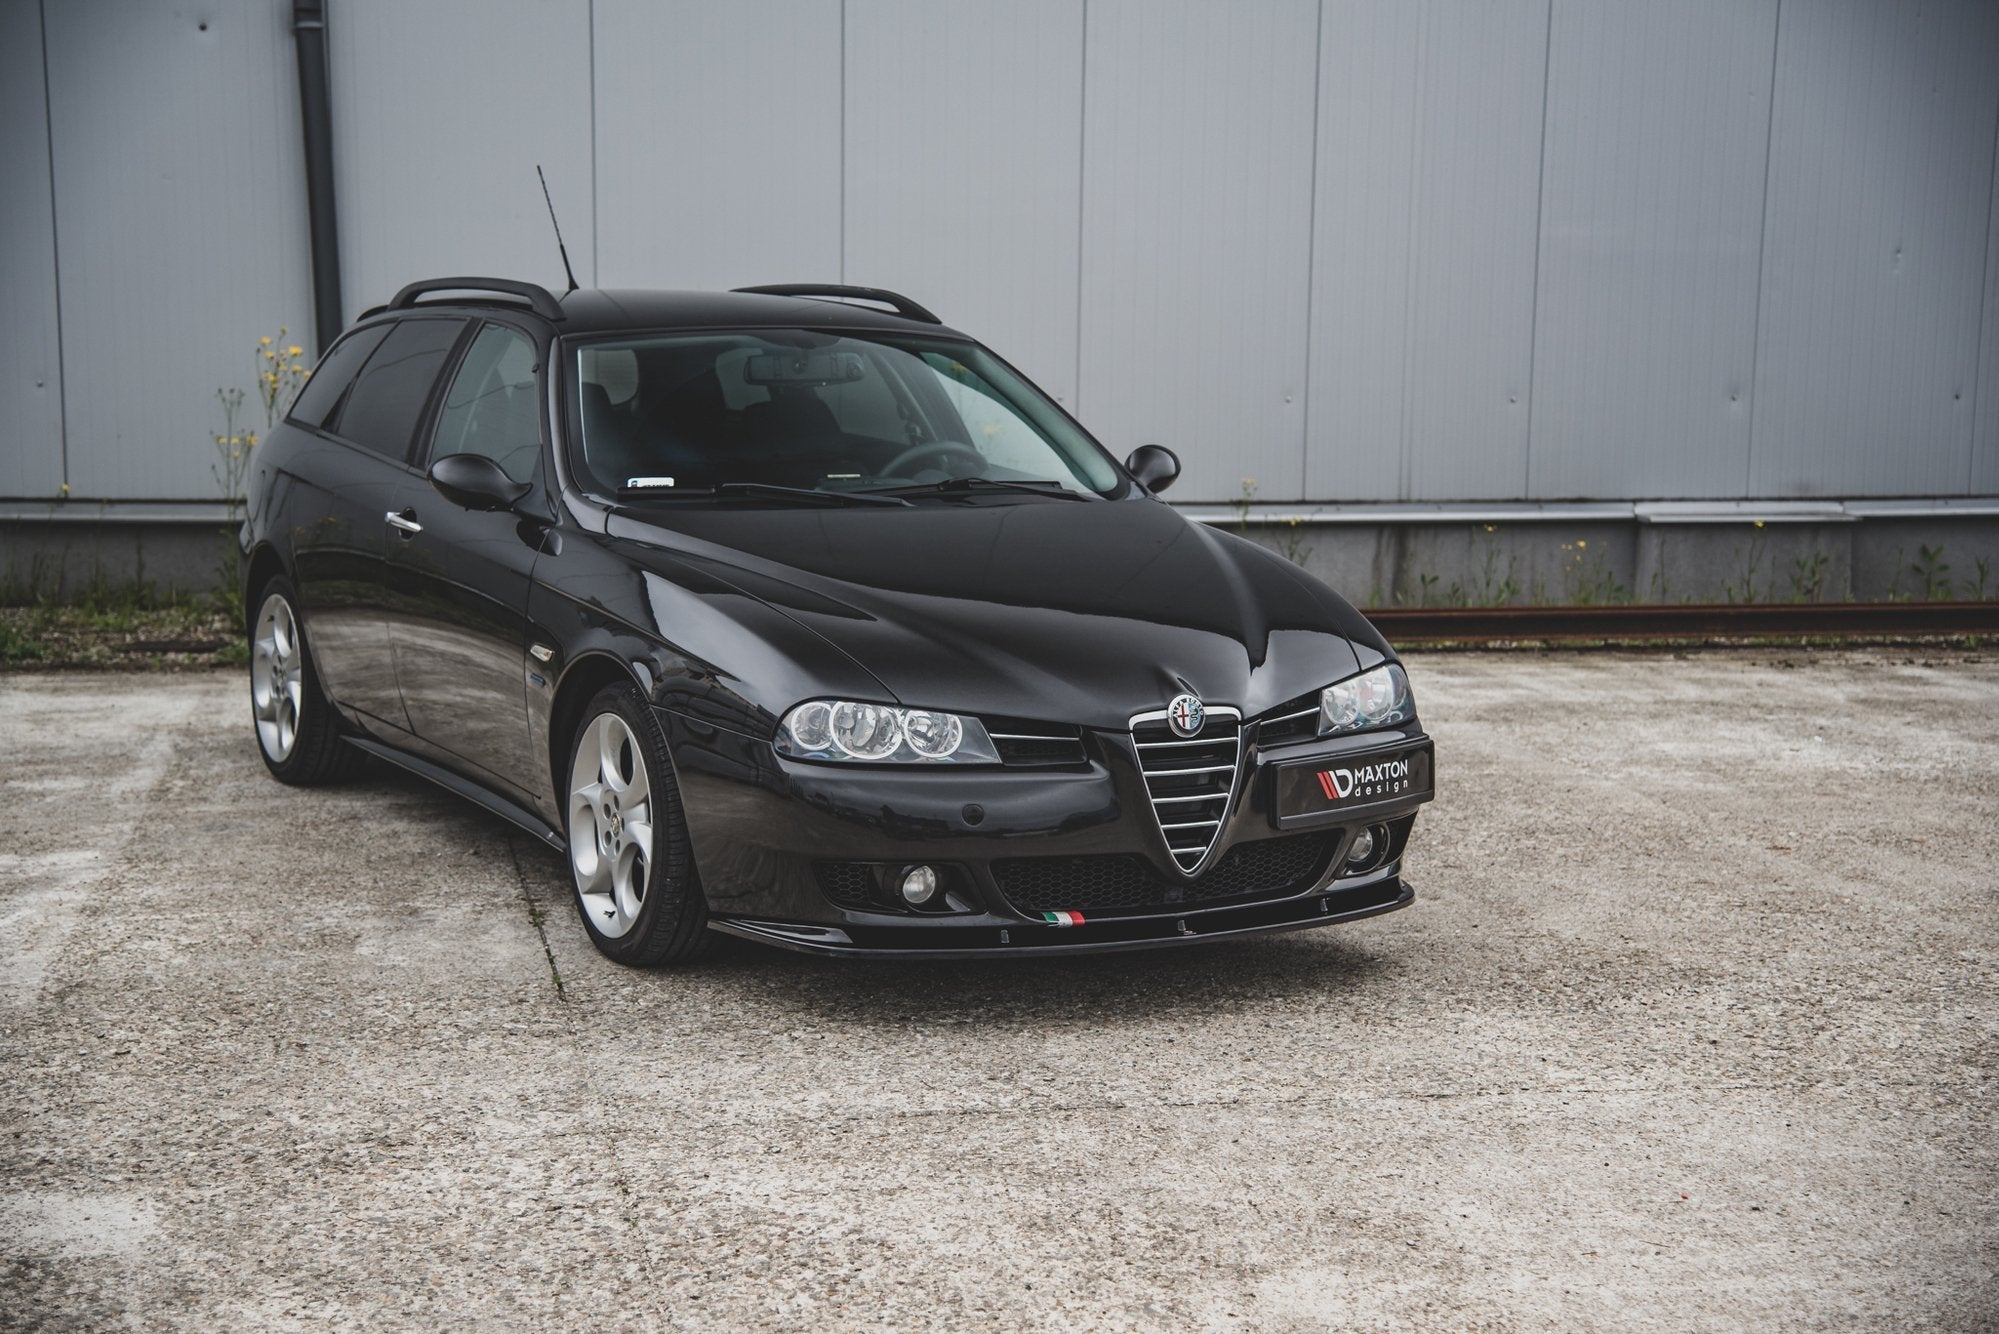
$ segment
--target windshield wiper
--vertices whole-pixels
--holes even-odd
[[[889,498],[913,495],[941,495],[978,489],[996,489],[1022,492],[1069,500],[1084,500],[1089,498],[1071,490],[1058,481],[1039,479],[997,479],[973,476],[965,476],[941,481],[871,490],[868,494]]]
[[[909,502],[895,495],[866,493],[854,491],[830,491],[752,482],[734,481],[707,487],[672,488],[651,486],[618,488],[619,497],[629,499],[647,499],[704,498],[716,496],[745,495],[837,505],[874,505],[907,506]]]

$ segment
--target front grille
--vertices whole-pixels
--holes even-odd
[[[1259,748],[1315,738],[1318,734],[1318,723],[1320,712],[1320,692],[1316,690],[1276,707],[1262,716],[1257,723]]]
[[[813,865],[822,892],[835,903],[849,908],[867,908],[872,906],[875,879],[871,866],[862,863],[819,861]]]
[[[991,864],[997,885],[1016,910],[1030,915],[1054,911],[1160,910],[1228,901],[1280,898],[1306,890],[1323,875],[1341,837],[1337,831],[1278,837],[1231,847],[1205,874],[1188,881],[1163,874],[1136,854],[1004,859]]]
[[[1131,720],[1132,736],[1156,820],[1177,865],[1190,872],[1200,865],[1214,846],[1228,812],[1241,759],[1240,714],[1233,708],[1209,707],[1200,732],[1190,738],[1174,734],[1164,711],[1140,715]]]
[[[1086,760],[1080,729],[1074,726],[1014,718],[988,717],[982,720],[1003,764],[1017,767],[1082,765]]]

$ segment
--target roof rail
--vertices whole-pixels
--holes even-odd
[[[559,302],[548,289],[537,284],[515,280],[487,277],[457,276],[413,282],[402,288],[388,304],[387,309],[406,309],[417,305],[417,298],[427,293],[443,291],[477,291],[496,292],[524,298],[535,312],[551,320],[561,320],[564,316]]]
[[[869,300],[890,306],[903,317],[933,324],[943,323],[936,315],[910,298],[889,290],[871,287],[831,284],[807,284],[762,285],[731,289],[738,293],[804,297],[827,297]]]

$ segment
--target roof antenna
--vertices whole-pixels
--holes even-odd
[[[561,236],[560,230],[541,166],[537,164],[536,169],[555,233],[568,282],[568,292],[578,291],[578,284]]]

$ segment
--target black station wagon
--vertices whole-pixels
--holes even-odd
[[[1169,450],[1146,445],[1121,464],[1011,366],[905,297],[876,289],[798,285],[721,293],[551,292],[526,282],[458,277],[412,284],[336,342],[258,455],[243,534],[255,733],[272,774],[294,785],[333,779],[366,752],[414,771],[511,820],[567,855],[582,923],[606,956],[633,965],[686,960],[718,933],[834,955],[1003,955],[1141,948],[1308,927],[1386,912],[1411,902],[1400,861],[1434,767],[1403,668],[1381,636],[1343,598],[1265,548],[1187,520],[1156,498],[1180,467]]]

